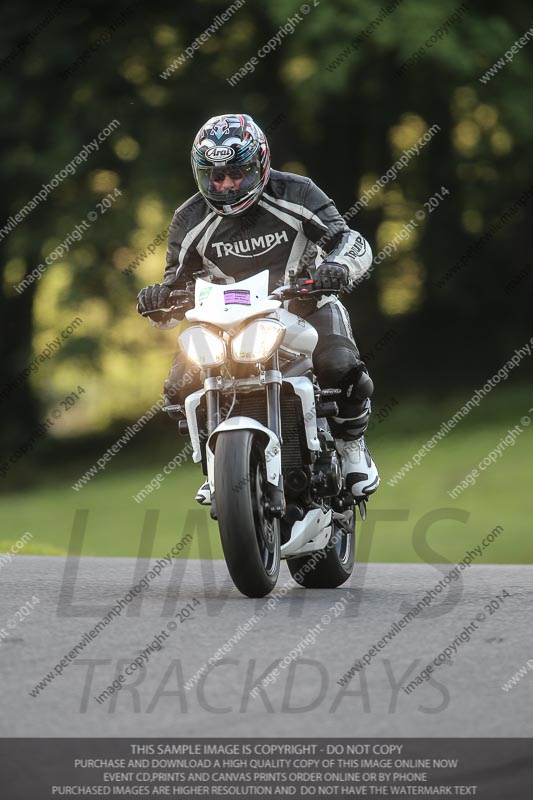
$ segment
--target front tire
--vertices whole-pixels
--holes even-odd
[[[279,574],[281,550],[279,520],[271,517],[265,511],[267,481],[264,449],[256,433],[249,430],[220,432],[216,441],[214,471],[217,518],[225,560],[234,583],[241,593],[249,597],[262,597],[273,591]]]
[[[352,574],[355,560],[355,510],[352,510],[343,521],[334,520],[334,527],[332,536],[325,549],[325,556],[316,562],[316,553],[301,557],[287,558],[287,564],[294,580],[302,586],[309,588],[335,588],[346,582]]]

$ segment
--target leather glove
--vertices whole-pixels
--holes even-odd
[[[162,284],[156,284],[143,288],[139,293],[137,299],[137,310],[139,314],[156,309],[164,308],[171,305],[169,298],[171,291],[169,287]],[[165,317],[164,313],[150,315],[154,321],[159,321]]]
[[[314,288],[324,290],[340,290],[344,288],[348,285],[348,271],[346,267],[331,263],[324,262],[316,270],[314,278]]]

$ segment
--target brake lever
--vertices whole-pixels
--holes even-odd
[[[172,312],[180,312],[187,308],[184,304],[183,306],[174,306],[162,308],[152,309],[147,311],[141,312],[141,316],[145,317],[149,317],[154,314],[159,313],[163,313],[167,314],[171,317]]]
[[[282,300],[289,299],[306,298],[314,296],[321,296],[327,294],[340,294],[340,290],[333,289],[329,290],[319,289],[314,289],[314,280],[310,279],[300,279],[292,283],[287,286],[279,288],[271,297]]]

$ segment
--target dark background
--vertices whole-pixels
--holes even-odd
[[[191,142],[200,125],[213,114],[247,112],[269,133],[273,167],[309,174],[333,199],[342,214],[433,124],[442,130],[348,224],[363,233],[377,254],[443,185],[450,192],[412,236],[347,299],[357,339],[376,384],[378,404],[392,395],[403,403],[404,432],[430,423],[433,403],[454,396],[451,414],[530,337],[531,256],[528,248],[533,198],[492,236],[489,228],[533,185],[532,40],[485,85],[479,79],[533,23],[532,5],[524,0],[474,2],[430,49],[423,43],[450,18],[461,3],[403,0],[363,42],[355,38],[391,3],[368,0],[310,0],[309,11],[273,52],[233,87],[227,82],[301,7],[292,0],[249,0],[165,81],[160,74],[229,7],[226,2],[39,3],[25,0],[3,6],[0,30],[1,227],[114,118],[121,126],[1,242],[0,343],[0,388],[11,384],[51,339],[79,315],[84,323],[44,365],[1,401],[3,460],[28,440],[53,406],[81,383],[88,393],[11,470],[2,487],[20,488],[46,479],[42,466],[64,469],[71,459],[89,458],[158,399],[172,353],[174,335],[156,332],[135,314],[135,296],[141,287],[163,276],[165,243],[126,277],[123,272],[170,221],[174,209],[195,191],[189,160]],[[42,278],[18,296],[13,287],[35,268],[114,186],[123,194],[64,257],[49,267]],[[168,421],[155,420],[131,447],[157,450],[157,441],[169,441]],[[531,363],[526,358],[505,385],[531,396]],[[474,250],[442,287],[439,281],[475,244]],[[420,63],[399,69],[421,46],[425,51]],[[497,413],[505,414],[508,407],[502,387]]]

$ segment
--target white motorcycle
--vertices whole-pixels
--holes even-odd
[[[264,597],[275,587],[282,559],[286,559],[293,578],[307,588],[334,588],[345,582],[353,571],[355,550],[355,501],[344,485],[340,460],[327,419],[338,414],[338,406],[331,398],[341,390],[318,387],[311,358],[319,336],[312,325],[283,307],[284,301],[313,294],[312,281],[290,279],[291,283],[268,294],[269,274],[266,270],[250,278],[227,286],[196,279],[192,309],[192,291],[171,293],[180,303],[164,310],[169,317],[186,318],[190,325],[179,336],[180,346],[189,359],[204,370],[204,388],[189,395],[184,406],[171,406],[164,410],[185,413],[186,418],[179,422],[180,433],[190,434],[194,462],[201,463],[211,491],[211,515],[218,523],[226,563],[236,587],[248,597]],[[358,506],[364,520],[366,507],[362,501]]]

